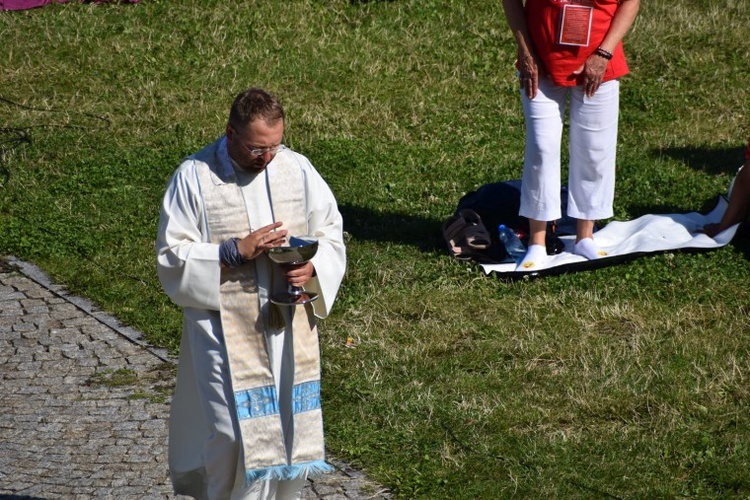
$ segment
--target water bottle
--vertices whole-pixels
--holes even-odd
[[[516,262],[520,261],[526,255],[526,248],[512,229],[507,227],[503,224],[498,226],[499,239],[503,244],[508,255]]]

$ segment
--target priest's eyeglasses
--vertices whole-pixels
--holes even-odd
[[[243,144],[243,148],[247,151],[250,156],[257,157],[262,156],[269,152],[273,156],[279,151],[286,149],[284,145],[278,145],[269,147],[261,148],[251,148]]]

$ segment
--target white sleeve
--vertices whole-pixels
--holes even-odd
[[[308,225],[310,234],[318,238],[319,244],[318,250],[312,261],[315,268],[316,276],[305,285],[305,289],[319,294],[319,299],[312,303],[315,315],[320,318],[325,318],[330,312],[346,270],[346,260],[345,245],[343,239],[343,220],[337,206],[335,198],[330,188],[317,171],[308,163],[310,170],[306,172],[306,178],[308,198]]]
[[[156,244],[158,277],[166,293],[175,304],[184,307],[213,310],[219,310],[220,263],[219,258],[219,245],[208,242],[203,207],[193,159],[188,160],[181,165],[170,180],[163,199],[161,210]]]

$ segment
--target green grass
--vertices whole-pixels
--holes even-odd
[[[750,241],[745,237],[715,252],[650,256],[607,269],[512,283],[502,282],[448,258],[439,238],[440,226],[463,194],[489,182],[520,178],[524,129],[513,69],[515,49],[498,2],[404,0],[355,2],[340,0],[198,1],[142,1],[136,5],[67,3],[0,16],[0,251],[38,264],[55,278],[144,332],[151,342],[177,350],[181,312],[164,297],[155,275],[154,243],[161,193],[180,159],[221,135],[233,95],[251,84],[269,88],[280,96],[289,115],[285,142],[309,157],[330,183],[340,203],[348,235],[349,269],[332,316],[322,324],[324,410],[329,453],[362,469],[404,498],[649,498],[750,496]],[[645,0],[626,46],[632,74],[623,79],[615,218],[707,209],[724,190],[741,160],[748,133],[749,0]],[[349,336],[357,347],[344,347]]]

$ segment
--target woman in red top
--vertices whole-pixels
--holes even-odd
[[[560,159],[561,137],[566,103],[570,100],[570,154],[568,195],[568,215],[578,219],[574,252],[588,259],[594,259],[607,254],[598,249],[593,239],[594,221],[613,216],[615,158],[619,109],[619,78],[629,72],[622,47],[622,40],[634,22],[639,6],[638,0],[514,0],[502,0],[506,16],[518,47],[517,63],[526,125],[526,140],[520,214],[530,220],[530,235],[527,253],[518,265],[519,272],[537,269],[546,259],[545,241],[547,221],[560,218]]]
[[[708,235],[712,237],[730,227],[747,219],[750,214],[750,140],[748,140],[744,163],[737,174],[730,189],[728,206],[719,224],[709,224],[704,227],[704,232]]]

